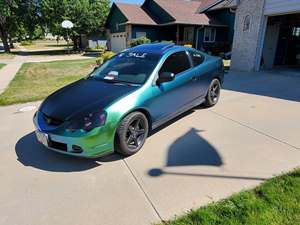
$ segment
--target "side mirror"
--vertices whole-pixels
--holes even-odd
[[[172,81],[175,79],[175,74],[170,72],[164,72],[160,74],[159,73],[159,77],[157,81],[156,82],[157,85],[161,85],[159,84]]]

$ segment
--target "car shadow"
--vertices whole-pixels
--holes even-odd
[[[37,142],[34,132],[32,132],[22,137],[16,144],[15,147],[16,154],[19,162],[25,166],[29,166],[37,169],[54,172],[77,172],[91,169],[97,167],[101,165],[97,159],[85,159],[72,157],[54,152],[46,148]]]

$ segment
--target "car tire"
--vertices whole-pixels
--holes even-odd
[[[121,122],[117,130],[116,147],[116,151],[126,156],[129,156],[134,154],[140,150],[144,144],[148,135],[149,128],[149,124],[147,119],[145,115],[143,113],[139,112],[135,112],[128,114]]]
[[[221,87],[220,81],[217,79],[213,79],[209,87],[205,100],[204,105],[207,107],[211,107],[217,104],[218,102],[220,97]]]

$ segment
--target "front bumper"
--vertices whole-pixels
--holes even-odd
[[[36,130],[36,135],[39,142],[49,149],[63,154],[70,155],[78,157],[90,158],[94,158],[109,154],[114,151],[113,140],[109,131],[107,134],[105,127],[97,128],[88,133],[82,135],[72,136],[68,136],[59,132],[55,133],[43,130],[38,123],[38,115],[34,116],[33,120]]]

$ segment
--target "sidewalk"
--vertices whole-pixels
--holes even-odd
[[[0,94],[3,93],[3,92],[13,78],[20,68],[22,64],[23,63],[10,63],[12,64],[8,64],[1,69],[0,72]]]

